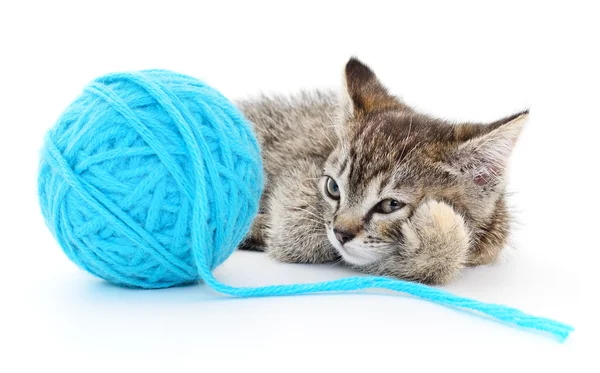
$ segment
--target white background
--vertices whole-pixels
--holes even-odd
[[[487,2],[457,3],[346,1],[329,5],[319,2],[232,3],[219,1],[181,3],[177,1],[143,2],[112,1],[67,3],[56,0],[44,2],[2,2],[0,14],[0,371],[145,371],[298,371],[458,371],[541,370],[592,371],[597,357],[598,280],[598,187],[599,105],[598,10],[592,2],[532,3],[503,1],[491,6]],[[491,121],[529,106],[532,116],[513,156],[510,187],[520,227],[514,235],[516,249],[500,264],[465,271],[463,278],[444,288],[461,295],[509,305],[574,324],[577,329],[566,344],[432,304],[400,296],[355,294],[233,300],[200,286],[154,291],[134,291],[115,287],[89,276],[69,262],[44,225],[37,203],[36,184],[38,153],[45,132],[88,81],[106,72],[152,68],[167,68],[201,78],[233,99],[259,92],[292,92],[302,88],[337,87],[344,62],[353,54],[372,66],[386,85],[420,110],[454,120]],[[277,264],[257,253],[237,253],[216,271],[219,279],[234,286],[304,282],[348,276],[351,272],[339,267]]]

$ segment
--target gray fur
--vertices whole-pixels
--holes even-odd
[[[262,147],[267,182],[259,215],[243,248],[265,250],[271,257],[285,262],[322,263],[339,259],[360,271],[429,283],[445,283],[457,277],[463,267],[492,263],[505,245],[509,231],[509,217],[505,205],[506,165],[527,113],[512,116],[491,124],[453,124],[418,113],[387,92],[369,68],[355,59],[350,59],[345,70],[346,83],[341,93],[323,92],[304,93],[291,97],[262,98],[237,103],[253,124]],[[401,202],[403,207],[391,214],[381,213],[375,208],[381,200],[391,198]],[[325,191],[326,177],[332,177],[340,187],[340,200],[331,199]],[[343,244],[335,237],[334,231],[352,232],[353,239]]]

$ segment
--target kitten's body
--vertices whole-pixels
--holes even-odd
[[[508,216],[504,202],[505,164],[527,113],[511,117],[489,125],[454,125],[417,113],[386,91],[369,68],[353,58],[346,67],[346,89],[339,95],[332,92],[305,93],[291,98],[265,98],[237,103],[247,117],[254,124],[262,149],[267,182],[262,201],[262,210],[244,247],[264,250],[276,259],[289,262],[322,263],[342,258],[348,264],[365,272],[431,283],[444,283],[455,277],[464,266],[491,263],[505,244],[508,233]],[[329,193],[331,184],[340,190],[333,195]]]
[[[254,224],[249,240],[244,244],[243,248],[263,250],[276,259],[287,262],[310,263],[321,263],[335,260],[339,256],[327,240],[320,211],[324,202],[317,190],[317,181],[321,175],[324,163],[339,141],[334,130],[335,116],[339,101],[338,95],[332,91],[306,92],[290,97],[265,97],[237,103],[244,114],[254,125],[255,131],[261,145],[266,181],[265,188],[261,202],[261,211]]]
[[[265,194],[268,195],[273,186],[283,181],[277,176],[291,168],[294,163],[300,160],[310,161],[321,164],[320,169],[338,141],[334,128],[334,120],[339,100],[338,95],[332,91],[316,91],[314,92],[304,92],[295,96],[285,97],[262,97],[256,100],[239,102],[238,105],[248,119],[252,122],[261,146],[267,180]]]

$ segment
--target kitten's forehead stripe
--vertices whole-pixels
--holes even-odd
[[[390,183],[390,179],[392,174],[391,172],[387,172],[382,174],[384,175],[382,176],[380,181],[379,186],[378,194],[382,195],[381,194],[386,186]]]
[[[348,157],[349,165],[349,169],[347,178],[348,182],[347,184],[350,185],[354,184],[354,179],[353,177],[355,169],[356,159],[356,151],[354,147],[352,147],[349,152]]]
[[[405,170],[419,170],[427,172],[429,168],[414,165],[415,160],[419,163],[430,156],[434,158],[443,153],[443,149],[456,143],[456,127],[448,123],[432,118],[413,113],[409,115],[404,115],[396,113],[381,113],[363,118],[360,124],[356,124],[347,140],[349,171],[344,181],[348,187],[346,191],[349,201],[359,203],[365,196],[367,189],[366,181],[379,179],[378,190],[380,194],[388,186],[394,189],[399,189],[410,186],[417,175],[407,175]],[[477,129],[461,135],[462,138],[477,133]],[[430,161],[426,167],[435,167]],[[413,151],[418,147],[421,151]]]
[[[348,162],[348,158],[346,157],[345,156],[341,164],[339,173],[337,174],[342,175],[346,169]]]

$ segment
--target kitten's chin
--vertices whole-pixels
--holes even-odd
[[[327,229],[327,236],[330,242],[335,249],[340,255],[344,261],[354,266],[359,266],[357,267],[366,266],[374,263],[379,259],[374,255],[369,255],[370,253],[362,247],[359,243],[350,242],[342,246],[336,238],[335,235],[331,229]]]

